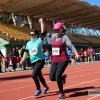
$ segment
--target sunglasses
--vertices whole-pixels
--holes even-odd
[[[30,34],[30,36],[35,36],[35,34]]]

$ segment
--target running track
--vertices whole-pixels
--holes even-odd
[[[68,82],[64,85],[64,89],[66,97],[65,100],[100,100],[100,95],[95,95],[89,96],[88,94],[88,90],[100,90],[100,62],[95,62],[97,63],[83,64],[70,66],[66,69],[65,74],[66,72],[68,76],[67,81]],[[35,91],[35,86],[33,81],[31,77],[31,70],[29,70],[27,71],[14,72],[8,73],[4,73],[0,74],[0,100],[35,100],[38,98],[34,98],[33,95]],[[37,99],[40,100],[57,100],[57,94],[58,90],[57,87],[56,82],[51,82],[49,79],[49,68],[44,68],[42,71],[47,83],[50,88],[49,93],[44,95],[42,95]],[[43,89],[42,85],[41,88],[42,89]]]

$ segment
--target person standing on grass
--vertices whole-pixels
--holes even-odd
[[[52,52],[51,63],[50,76],[50,80],[52,81],[56,81],[59,89],[59,92],[58,99],[64,99],[65,97],[65,95],[63,89],[63,85],[66,81],[66,74],[63,74],[65,70],[68,65],[68,56],[66,52],[66,46],[70,49],[75,53],[77,59],[79,59],[79,55],[77,51],[69,39],[65,34],[65,31],[63,23],[59,22],[58,22],[54,25],[53,30],[57,33],[52,34],[48,33],[46,35],[52,38]]]
[[[50,89],[49,88],[46,83],[44,78],[43,77],[42,73],[41,71],[44,66],[45,63],[44,56],[42,49],[42,41],[40,37],[39,36],[39,32],[37,32],[34,28],[30,33],[31,40],[26,44],[26,49],[23,56],[21,61],[20,63],[21,65],[24,61],[27,55],[27,54],[29,50],[30,56],[30,60],[34,69],[32,73],[32,77],[35,83],[36,87],[36,93],[33,95],[36,97],[40,95],[41,93],[43,94],[48,93],[46,92]],[[41,26],[41,36],[45,34],[45,28],[43,19],[39,19],[39,22]],[[41,82],[44,87],[44,89],[42,92],[41,90],[39,81]]]

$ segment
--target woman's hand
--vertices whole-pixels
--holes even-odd
[[[80,55],[78,54],[76,54],[75,58],[78,60],[80,57]]]
[[[43,22],[43,18],[40,18],[39,21],[39,23]]]
[[[24,61],[23,58],[20,62],[20,65],[22,65]]]
[[[75,58],[78,60],[80,57],[80,56],[76,50],[75,54]]]
[[[41,33],[44,33],[45,31],[45,24],[43,18],[40,18],[39,21],[41,28]]]

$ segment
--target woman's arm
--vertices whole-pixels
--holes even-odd
[[[29,51],[28,50],[28,42],[26,45],[26,49],[25,49],[21,60],[20,63],[21,64],[24,62],[27,56]]]
[[[56,35],[57,34],[52,34],[47,32],[45,23],[43,19],[41,18],[40,17],[39,21],[41,28],[41,38],[43,39],[45,37],[50,37],[52,40]]]
[[[23,62],[25,60],[28,53],[26,52],[25,51],[22,58]]]
[[[41,18],[40,17],[39,22],[41,26],[41,33],[44,33],[46,29],[45,26],[44,20]]]
[[[41,28],[41,32],[40,36],[42,40],[43,40],[47,33],[44,21],[41,17],[39,20],[39,21]]]
[[[77,59],[79,59],[80,56],[79,55],[76,49],[68,37],[65,35],[62,42],[66,44],[72,51],[73,52],[75,53]]]
[[[21,64],[24,62],[28,53],[25,51],[21,60],[20,63]]]

